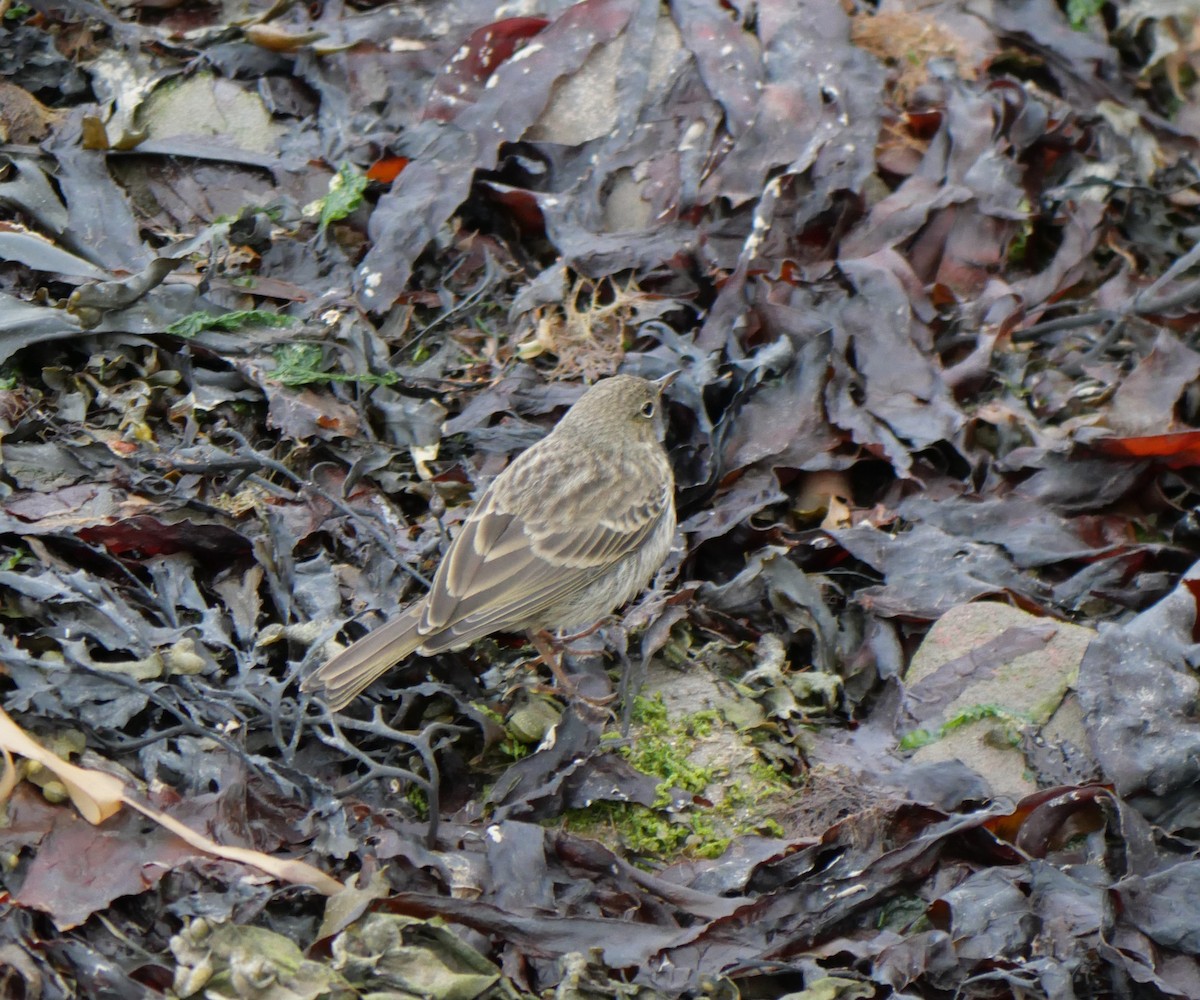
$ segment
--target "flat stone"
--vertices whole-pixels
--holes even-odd
[[[929,730],[949,720],[959,719],[984,705],[1012,714],[1010,719],[985,718],[959,726],[914,753],[914,761],[960,759],[987,780],[996,794],[1018,798],[1038,789],[1037,776],[1028,769],[1023,753],[1013,740],[1022,728],[1021,719],[1028,719],[1038,735],[1050,741],[1066,740],[1085,751],[1087,746],[1077,702],[1072,693],[1084,652],[1095,634],[1093,629],[1036,616],[999,602],[980,602],[953,608],[934,625],[914,657],[905,680],[909,689],[952,660],[967,671],[958,694],[949,701],[938,719],[925,724]],[[1049,638],[1035,650],[999,660],[982,649],[1011,629],[1048,629]],[[969,664],[971,656],[979,656],[978,676],[971,676]]]
[[[284,132],[284,128],[274,121],[258,94],[232,81],[206,73],[201,73],[192,77],[165,82],[153,91],[140,107],[137,118],[139,125],[146,130],[148,137],[157,140],[180,136],[219,138],[232,147],[260,153],[274,152]]]

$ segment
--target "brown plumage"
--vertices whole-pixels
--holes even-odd
[[[591,625],[640,592],[669,552],[675,526],[673,473],[662,443],[662,391],[674,376],[655,382],[621,374],[594,384],[573,406],[549,435],[520,455],[492,482],[450,545],[427,595],[320,667],[303,682],[303,690],[320,692],[332,710],[344,707],[376,678],[413,653],[424,655],[459,649],[498,631],[576,630]]]

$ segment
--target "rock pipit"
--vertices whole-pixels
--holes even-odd
[[[570,409],[548,436],[521,454],[491,483],[447,550],[428,593],[391,620],[348,647],[305,679],[303,690],[320,692],[332,710],[343,708],[376,678],[413,653],[425,655],[460,649],[493,632],[527,631],[545,656],[545,631],[575,631],[591,625],[642,590],[668,554],[675,529],[673,472],[663,445],[662,393],[675,375],[653,382],[624,374],[597,382]],[[567,691],[572,690],[555,658],[550,665]]]

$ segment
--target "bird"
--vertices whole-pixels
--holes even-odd
[[[548,656],[548,632],[578,631],[597,622],[642,591],[670,552],[676,525],[673,470],[664,445],[663,393],[679,372],[654,381],[620,373],[596,382],[574,403],[549,434],[523,452],[491,482],[450,543],[426,594],[316,669],[302,682],[301,690],[319,693],[331,711],[344,709],[372,682],[414,653],[425,656],[462,649],[493,632],[526,632],[568,695],[573,690],[556,658]]]

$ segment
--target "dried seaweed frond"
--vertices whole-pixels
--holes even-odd
[[[611,277],[598,281],[577,275],[573,281],[565,278],[563,302],[536,310],[532,336],[517,345],[517,355],[526,359],[552,353],[558,362],[548,374],[552,378],[566,379],[580,377],[589,382],[616,372],[623,358],[626,345],[626,332],[653,297],[641,291],[632,277],[623,286]]]

